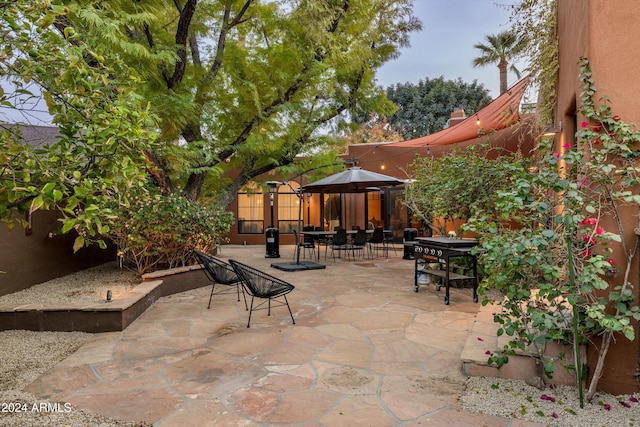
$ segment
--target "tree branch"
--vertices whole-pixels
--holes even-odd
[[[187,1],[181,10],[177,1],[174,2],[180,13],[180,17],[178,22],[178,26],[176,32],[175,43],[178,48],[177,53],[178,59],[175,65],[173,74],[167,79],[165,76],[165,80],[169,89],[174,89],[182,80],[186,69],[187,59],[187,51],[186,46],[188,38],[190,25],[197,6],[197,0],[187,0]]]
[[[150,175],[160,190],[162,194],[171,194],[173,191],[172,183],[170,178],[163,167],[159,160],[153,151],[149,150],[144,150],[145,157],[149,165],[147,169]]]

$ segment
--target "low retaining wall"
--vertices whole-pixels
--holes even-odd
[[[210,285],[209,281],[202,271],[200,266],[189,266],[173,269],[160,271],[143,275],[143,282],[119,298],[109,302],[104,301],[90,304],[30,304],[16,307],[12,306],[0,305],[0,330],[64,331],[62,332],[79,331],[93,333],[121,331],[125,329],[144,312],[153,305],[158,298],[201,287]]]

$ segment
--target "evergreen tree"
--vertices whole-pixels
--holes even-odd
[[[457,108],[463,109],[467,115],[471,115],[489,103],[491,99],[488,94],[488,90],[474,80],[471,84],[465,83],[460,79],[453,81],[441,77],[434,79],[425,78],[415,85],[411,83],[397,84],[386,88],[387,97],[398,106],[398,110],[393,114],[389,116],[389,124],[403,135],[404,139],[411,139],[427,135],[442,130],[445,126],[452,112]]]

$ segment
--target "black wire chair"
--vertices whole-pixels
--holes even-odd
[[[251,316],[253,311],[261,309],[267,309],[270,317],[272,301],[276,303],[275,307],[287,305],[293,324],[296,324],[286,296],[289,293],[294,289],[294,286],[267,273],[237,261],[230,259],[229,262],[234,270],[242,281],[243,286],[245,290],[251,297],[250,310],[247,328],[250,327]],[[254,307],[254,298],[264,299],[265,300]],[[268,307],[261,307],[266,303]]]
[[[194,248],[193,252],[199,262],[203,266],[203,270],[208,279],[213,283],[209,303],[207,308],[210,309],[212,299],[214,294],[223,294],[230,293],[234,290],[230,287],[236,287],[238,301],[240,301],[240,292],[242,292],[244,299],[246,309],[248,310],[246,296],[241,285],[241,279],[230,265],[219,259],[195,249]],[[227,287],[215,292],[215,287],[216,283]]]

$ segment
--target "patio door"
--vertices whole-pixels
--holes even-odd
[[[322,205],[322,222],[321,226],[323,226],[325,230],[333,230],[337,226],[342,226],[342,198],[340,193],[333,193],[331,194],[321,194],[323,202]]]
[[[402,241],[405,228],[410,227],[410,223],[408,209],[401,201],[401,197],[403,192],[403,188],[387,188],[385,191],[385,200],[384,205],[386,209],[385,216],[385,229],[392,230],[394,239],[394,241]]]

